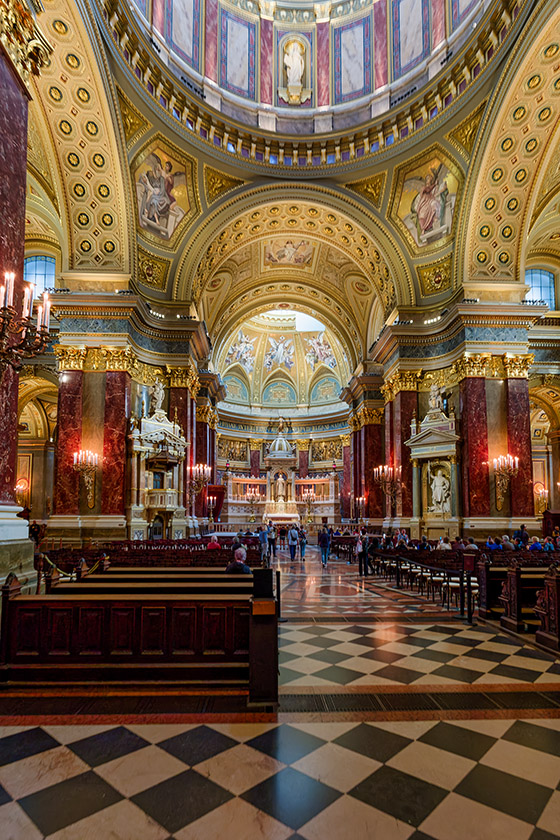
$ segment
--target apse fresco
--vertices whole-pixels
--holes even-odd
[[[257,337],[249,337],[243,330],[239,330],[236,341],[230,347],[225,362],[227,366],[237,363],[241,365],[249,374],[253,372],[255,357],[255,349],[254,345]]]
[[[311,264],[314,252],[314,247],[308,240],[288,239],[282,240],[274,240],[265,244],[264,259],[265,266],[289,265],[300,266],[306,266]]]
[[[339,382],[332,377],[326,377],[319,380],[313,387],[310,398],[310,404],[330,402],[338,398],[339,398],[341,390]]]
[[[227,399],[234,402],[247,403],[249,402],[249,395],[248,390],[244,382],[237,377],[231,375],[229,376],[225,376],[223,380],[226,387],[227,395]]]
[[[273,336],[268,336],[269,347],[264,357],[264,366],[268,371],[272,370],[275,366],[282,367],[291,370],[295,363],[294,356],[294,341],[281,335],[277,337]]]
[[[263,404],[276,405],[297,405],[297,400],[296,391],[292,385],[283,381],[276,381],[266,386],[263,392],[263,396],[262,400]]]
[[[335,368],[337,364],[332,347],[326,338],[324,331],[307,339],[306,338],[307,350],[305,357],[312,370],[323,364],[330,368]]]
[[[190,161],[180,159],[166,150],[162,144],[154,143],[146,148],[138,157],[133,172],[136,189],[139,225],[146,232],[162,240],[170,240],[183,220],[193,215],[193,202],[189,187],[192,179],[192,166]]]
[[[452,229],[455,206],[460,185],[456,168],[442,156],[434,155],[407,170],[403,169],[399,174],[398,183],[393,210],[409,241],[418,249],[428,248],[450,236]]]

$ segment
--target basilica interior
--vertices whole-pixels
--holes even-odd
[[[228,829],[234,838],[382,838],[386,840],[551,840],[560,833],[560,5],[548,0],[0,0],[0,586],[0,822],[10,839],[212,840]],[[223,583],[239,537],[252,575]],[[497,561],[505,536],[518,539],[518,558]]]

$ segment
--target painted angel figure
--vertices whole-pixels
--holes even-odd
[[[313,371],[316,365],[322,363],[331,368],[336,367],[336,360],[330,344],[325,338],[325,333],[323,331],[318,335],[307,340],[309,350],[306,354],[306,359]]]
[[[420,244],[421,238],[427,233],[445,225],[445,218],[446,206],[449,195],[449,190],[446,178],[448,170],[442,162],[436,167],[432,166],[425,177],[413,176],[405,181],[404,188],[414,188],[418,190],[411,203],[410,210],[410,218],[416,234],[417,243]]]
[[[271,370],[274,364],[283,365],[290,371],[294,364],[294,347],[292,341],[282,336],[277,340],[269,335],[269,342],[271,346],[265,355],[264,361],[264,365],[267,370]]]
[[[257,338],[251,338],[244,334],[243,330],[239,330],[237,342],[232,345],[229,350],[226,359],[226,364],[229,365],[237,362],[243,366],[248,373],[252,373],[254,366],[254,343]]]

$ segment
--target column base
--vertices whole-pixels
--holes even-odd
[[[127,539],[126,517],[119,515],[86,515],[82,516],[76,515],[53,515],[48,522],[46,540],[52,539],[78,545],[92,541],[119,540]]]
[[[34,574],[33,560],[34,556],[34,544],[28,539],[28,522],[16,516],[23,509],[19,506],[13,505],[0,506],[0,583],[4,580],[10,572],[16,573],[19,578]]]

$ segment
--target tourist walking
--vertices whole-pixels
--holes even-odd
[[[290,560],[293,561],[295,560],[296,549],[299,542],[299,533],[295,524],[292,524],[288,532],[288,545],[290,553]]]
[[[269,521],[268,528],[268,535],[269,553],[275,561],[276,557],[277,533],[276,528],[272,521]]]
[[[321,552],[321,560],[323,568],[327,567],[328,560],[330,547],[330,535],[325,525],[319,533],[318,538],[318,544],[320,548]]]
[[[299,536],[300,558],[302,562],[305,562],[305,556],[307,540],[307,534],[304,527],[300,528]]]
[[[279,532],[280,548],[285,549],[286,545],[286,539],[287,531],[286,526],[282,525],[279,530]]]

